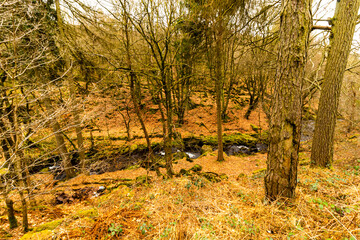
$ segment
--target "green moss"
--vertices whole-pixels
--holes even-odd
[[[65,219],[57,219],[59,220],[55,220],[51,222],[45,223],[35,228],[34,228],[33,232],[40,232],[46,230],[52,230],[58,227],[64,220]]]
[[[150,182],[151,181],[151,177],[146,175],[141,175],[143,176],[138,176],[135,181],[136,181],[136,183],[142,184],[146,184]]]
[[[138,149],[140,147],[136,144],[132,144],[131,146],[130,144],[130,152],[132,152]]]
[[[196,172],[200,172],[202,170],[202,166],[197,164],[195,165],[191,168],[190,169],[191,171]]]
[[[261,169],[260,169],[253,171],[254,176],[256,174],[262,173],[265,173],[266,169],[267,168],[263,168]]]
[[[140,168],[140,165],[136,164],[131,166],[130,166],[125,169],[128,170],[136,169]]]
[[[237,177],[237,179],[242,179],[240,178],[246,177],[246,174],[242,173],[240,173]]]
[[[180,159],[188,157],[187,156],[185,152],[178,152],[174,154],[173,157],[175,159]]]
[[[205,154],[213,151],[213,150],[212,146],[208,145],[203,145],[201,149],[201,154]]]
[[[213,182],[219,182],[223,180],[227,180],[228,178],[229,177],[225,174],[222,174],[220,175],[216,173],[210,172],[204,172],[206,173],[202,173],[201,176],[205,177],[208,181]]]
[[[179,173],[179,176],[185,175],[189,175],[189,172],[185,169],[181,169]]]
[[[225,174],[220,174],[219,177],[221,180],[227,180],[228,178],[229,177]]]
[[[50,230],[43,230],[45,231],[35,232],[30,232],[24,235],[20,240],[46,240],[51,239],[52,233],[52,231]]]
[[[359,137],[359,134],[356,134],[349,136],[348,139],[355,139]]]
[[[93,208],[89,209],[83,210],[81,210],[77,212],[74,216],[75,219],[82,218],[86,218],[84,217],[90,218],[94,218],[98,216],[98,212],[97,209]]]
[[[260,127],[253,124],[250,124],[251,128],[257,133],[260,132],[258,131],[262,129]]]
[[[203,135],[202,140],[205,145],[209,145],[213,146],[217,145],[217,137],[215,136],[204,136]]]
[[[122,155],[130,152],[130,147],[128,146],[124,146],[126,147],[121,148],[119,152],[120,155]]]
[[[258,141],[258,139],[248,134],[236,133],[237,134],[226,135],[226,133],[223,137],[223,143],[226,145],[244,145],[251,146],[255,145]],[[198,140],[199,144],[205,145],[216,146],[217,144],[217,137],[215,136],[203,136],[199,138],[193,137],[191,138],[192,142],[195,142],[196,138]]]
[[[49,172],[49,168],[43,168],[43,169],[39,171],[42,173],[48,173]]]
[[[242,145],[253,146],[257,143],[258,139],[247,134],[244,134],[239,133],[235,134],[229,135],[224,135],[223,140],[224,144],[227,145]]]
[[[140,151],[146,149],[147,147],[143,144],[130,144],[132,145],[127,145],[120,148],[119,150],[119,154],[126,154],[131,153],[136,151]]]

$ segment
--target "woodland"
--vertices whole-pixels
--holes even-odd
[[[360,0],[166,0],[0,0],[0,239],[264,239],[360,239],[360,92]]]

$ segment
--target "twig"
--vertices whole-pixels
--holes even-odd
[[[333,213],[326,208],[325,207],[326,211],[328,211],[337,222],[346,229],[347,232],[356,240],[358,239],[349,231],[349,230],[344,224],[335,217]]]

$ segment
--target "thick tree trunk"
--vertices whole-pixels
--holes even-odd
[[[312,144],[311,159],[311,166],[315,167],[331,167],[333,160],[334,135],[337,116],[337,112],[343,77],[346,69],[347,62],[351,49],[352,41],[354,34],[358,11],[360,4],[360,0],[342,0],[337,2],[337,5],[335,15],[332,21],[332,33],[330,41],[331,46],[325,69],[324,80],[320,97],[319,104],[315,126],[315,130]]]
[[[275,82],[274,95],[271,112],[270,124],[269,128],[270,132],[270,142],[267,163],[267,170],[265,178],[265,196],[267,200],[272,201],[282,197],[291,198],[295,196],[295,190],[297,182],[297,176],[298,156],[300,141],[301,120],[302,106],[301,94],[302,82],[304,75],[304,69],[306,61],[306,54],[308,46],[309,33],[311,28],[310,0],[283,0],[282,7],[280,27],[280,45]]]

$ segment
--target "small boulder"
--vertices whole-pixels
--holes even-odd
[[[200,172],[202,170],[202,166],[198,164],[196,164],[191,168],[190,169],[191,171],[196,172]]]
[[[53,232],[50,230],[43,230],[45,231],[35,232],[29,232],[24,235],[19,239],[22,240],[29,240],[33,239],[40,240],[45,240],[52,239]]]
[[[213,147],[209,145],[203,145],[201,149],[201,154],[205,154],[209,152],[212,152],[213,151]]]

